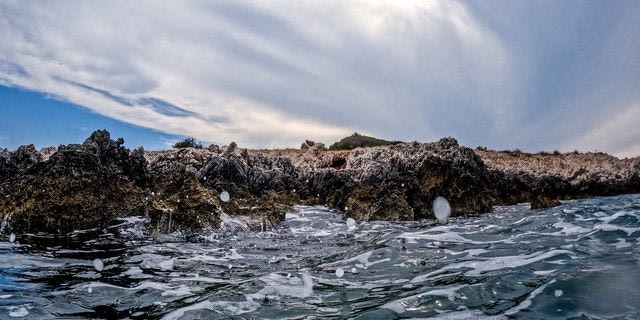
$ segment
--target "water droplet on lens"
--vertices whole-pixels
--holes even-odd
[[[433,202],[433,211],[438,221],[442,222],[445,221],[450,216],[451,212],[451,208],[449,203],[445,198],[438,196]]]
[[[102,260],[100,259],[94,259],[93,261],[93,265],[95,269],[99,272],[100,272],[104,269],[104,265]]]
[[[224,202],[228,202],[230,200],[230,196],[228,192],[226,191],[222,191],[220,194],[220,199]]]
[[[14,233],[11,233],[9,237],[9,242],[11,242],[11,243],[15,242],[16,237]]]
[[[356,228],[357,224],[355,220],[351,218],[347,218],[346,223],[347,227],[350,229]]]
[[[341,278],[344,274],[344,270],[342,268],[338,267],[337,269],[336,267],[335,273],[336,277]]]

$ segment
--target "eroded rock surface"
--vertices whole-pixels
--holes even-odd
[[[341,210],[356,220],[413,220],[432,216],[432,201],[440,195],[449,200],[453,216],[488,212],[496,205],[530,202],[533,208],[554,206],[562,199],[635,192],[640,192],[640,162],[638,158],[621,160],[604,154],[541,155],[513,154],[475,150],[460,146],[454,138],[445,138],[433,143],[402,143],[384,147],[360,148],[348,151],[328,151],[319,142],[303,150],[249,150],[240,148],[234,143],[223,147],[211,146],[204,149],[186,148],[175,150],[146,152],[141,148],[130,151],[123,147],[123,139],[112,140],[107,131],[96,131],[83,143],[38,150],[32,145],[22,146],[15,151],[0,150],[0,216],[3,232],[43,232],[63,234],[76,229],[99,228],[118,216],[143,215],[150,217],[152,230],[159,233],[216,227],[227,217],[240,217],[255,229],[273,227],[283,220],[286,212],[295,204],[324,205]],[[227,202],[219,197],[224,190],[230,195]]]

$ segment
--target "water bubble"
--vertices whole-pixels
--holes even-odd
[[[233,267],[230,263],[228,266],[228,269],[232,269]]]
[[[355,220],[351,218],[347,218],[346,223],[347,227],[350,229],[356,228],[357,224]]]
[[[559,297],[563,295],[563,291],[561,290],[555,290],[554,295],[555,297]]]
[[[93,265],[95,269],[99,272],[100,272],[104,269],[104,265],[102,260],[97,258],[93,260]]]
[[[433,211],[438,221],[442,222],[445,221],[450,216],[451,212],[451,207],[448,201],[443,197],[438,196],[433,202]]]
[[[88,293],[92,293],[92,289],[90,286],[87,290]]]
[[[16,237],[14,233],[13,233],[11,233],[9,237],[9,242],[13,243],[14,241],[15,243]]]
[[[356,274],[358,273],[358,271],[356,267],[352,267],[351,269],[351,273]]]
[[[343,277],[344,273],[344,270],[342,268],[338,267],[337,269],[336,267],[335,273],[336,277],[340,278]]]
[[[230,196],[228,192],[226,191],[222,191],[220,194],[220,199],[224,202],[228,202],[230,200]]]
[[[301,274],[303,286],[303,291],[302,295],[303,297],[307,297],[313,294],[313,282],[311,277],[308,272],[304,272]]]

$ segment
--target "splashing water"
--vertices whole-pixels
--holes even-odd
[[[220,197],[221,201],[226,202],[228,202],[230,199],[230,195],[227,191],[223,191],[220,193]]]
[[[397,223],[373,221],[359,223],[357,228],[350,230],[342,213],[321,207],[296,207],[279,227],[257,233],[243,228],[225,228],[193,234],[181,233],[159,236],[140,233],[149,221],[142,218],[131,218],[105,230],[76,231],[73,238],[61,241],[42,235],[21,234],[19,243],[0,242],[0,320],[25,313],[27,319],[88,318],[174,319],[243,318],[251,319],[316,318],[396,319],[401,318],[491,319],[640,318],[640,216],[640,194],[562,202],[561,206],[545,210],[530,210],[528,205],[498,207],[491,213],[473,217],[449,218],[445,225],[432,220]],[[104,262],[100,274],[93,264],[94,258]]]
[[[301,275],[303,288],[302,293],[302,297],[308,297],[312,295],[313,293],[313,281],[311,277],[308,272],[303,272]]]
[[[433,211],[435,216],[438,221],[442,222],[446,221],[449,217],[451,213],[451,208],[449,202],[443,197],[438,196],[433,202]]]

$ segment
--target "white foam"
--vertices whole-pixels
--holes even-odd
[[[454,286],[441,289],[438,289],[425,292],[408,297],[400,299],[384,304],[381,308],[388,309],[400,314],[407,311],[407,307],[411,308],[416,304],[420,302],[421,298],[427,296],[438,296],[447,297],[447,299],[453,302],[456,297],[456,290],[457,291],[467,286],[465,285],[461,285],[459,286]],[[458,295],[457,297],[460,298],[463,296]]]
[[[599,230],[608,231],[606,232],[617,231],[621,231],[627,233],[628,236],[630,236],[634,233],[640,231],[640,228],[637,228],[625,227],[609,224],[599,224],[594,226],[594,229]]]
[[[336,267],[335,273],[336,277],[340,278],[343,277],[344,273],[344,270],[342,268],[338,267],[337,269]]]
[[[566,222],[562,221],[561,221],[554,224],[553,223],[553,227],[559,228],[563,230],[559,231],[560,235],[572,235],[588,233],[589,232],[593,230],[585,228]]]
[[[437,270],[424,275],[417,276],[410,281],[413,283],[423,282],[431,277],[445,272],[448,270],[453,270],[463,268],[472,268],[464,274],[466,275],[471,276],[478,276],[485,272],[509,268],[515,268],[540,261],[556,256],[566,254],[571,254],[571,252],[566,250],[554,250],[547,252],[537,252],[529,255],[496,257],[488,258],[481,260],[460,262],[447,265]]]
[[[543,292],[546,287],[551,284],[556,282],[555,278],[548,283],[532,291],[524,301],[513,307],[504,312],[505,315],[512,315],[530,307],[533,299]]]
[[[246,301],[237,302],[219,301],[214,302],[206,300],[186,307],[180,308],[164,316],[161,320],[176,320],[181,319],[187,311],[200,310],[210,310],[221,314],[230,315],[238,315],[255,311],[259,308],[260,304],[254,302],[252,298],[248,296]]]
[[[541,276],[550,274],[558,270],[556,269],[552,269],[550,270],[546,270],[534,271],[533,273],[536,275],[541,275]]]
[[[302,272],[301,275],[303,287],[302,290],[302,296],[304,297],[308,297],[312,295],[313,293],[313,282],[311,277],[308,272]]]
[[[13,233],[11,233],[9,237],[9,242],[11,243],[15,242],[16,238],[16,235]]]
[[[24,317],[25,317],[30,314],[26,307],[22,306],[18,307],[11,306],[7,308],[9,312],[8,313],[9,316],[13,318]]]
[[[172,270],[174,266],[175,258],[174,258],[158,263],[158,267],[162,270],[165,271]]]

